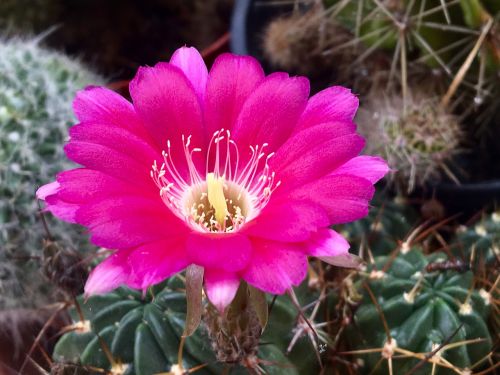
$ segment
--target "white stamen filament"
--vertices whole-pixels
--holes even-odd
[[[255,217],[266,206],[274,190],[280,185],[280,181],[275,182],[275,173],[270,171],[268,163],[274,153],[265,154],[264,150],[269,144],[250,146],[251,155],[247,163],[240,169],[240,155],[237,145],[231,138],[230,131],[222,129],[214,133],[208,146],[205,165],[205,176],[201,176],[193,161],[193,153],[203,151],[199,148],[190,149],[191,141],[191,136],[182,136],[183,151],[187,164],[188,179],[183,178],[181,174],[174,164],[170,140],[167,141],[167,151],[162,152],[163,162],[159,169],[155,160],[152,166],[151,175],[160,192],[160,196],[165,204],[179,217],[186,221],[196,229],[206,232],[229,232],[238,230],[245,222]],[[218,194],[214,195],[216,189]]]

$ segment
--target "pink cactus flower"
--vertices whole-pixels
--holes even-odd
[[[357,133],[353,120],[359,101],[349,90],[342,87],[330,87],[309,98],[309,81],[303,77],[290,77],[284,73],[265,74],[257,61],[250,57],[225,54],[218,57],[209,73],[197,49],[183,47],[176,51],[169,62],[140,68],[130,84],[132,103],[104,87],[90,87],[78,93],[73,107],[80,123],[70,128],[70,139],[65,148],[66,156],[83,167],[58,173],[56,181],[40,187],[36,195],[46,202],[46,209],[62,220],[80,224],[88,228],[93,244],[116,251],[93,270],[84,288],[87,294],[105,293],[121,285],[144,290],[193,264],[204,267],[204,284],[208,298],[221,310],[232,301],[241,279],[265,292],[281,294],[306,278],[308,256],[318,257],[330,263],[342,265],[348,257],[349,244],[342,236],[330,229],[331,225],[354,221],[367,215],[369,202],[374,193],[373,184],[389,171],[386,162],[378,157],[358,156],[365,142]]]

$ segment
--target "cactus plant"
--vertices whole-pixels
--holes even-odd
[[[345,82],[366,97],[367,103],[364,107],[379,117],[365,119],[368,126],[375,122],[387,124],[381,134],[376,132],[373,138],[384,142],[368,142],[391,156],[401,192],[410,192],[417,186],[438,182],[446,176],[454,182],[471,178],[450,166],[450,161],[457,156],[457,146],[464,147],[480,144],[487,150],[481,152],[487,155],[497,148],[484,140],[492,138],[492,126],[482,126],[489,131],[476,132],[475,124],[490,125],[498,107],[496,103],[499,66],[498,8],[486,1],[384,1],[374,0],[348,1],[330,0],[320,6],[317,1],[305,12],[296,11],[292,16],[272,22],[264,36],[264,47],[268,60],[288,69],[314,75],[322,69],[329,72],[346,66],[345,72],[333,78],[339,82]],[[465,128],[466,136],[461,134],[461,121],[472,125]],[[421,138],[409,139],[413,133],[426,139],[424,143]],[[467,136],[475,140],[467,145]],[[328,37],[329,33],[335,34],[336,38]],[[322,81],[330,76],[322,74]],[[313,38],[316,43],[305,42]],[[476,45],[480,46],[480,51],[474,50]]]
[[[343,226],[342,232],[348,240],[353,250],[361,252],[365,248],[375,255],[387,255],[398,247],[398,242],[404,239],[414,226],[416,226],[418,218],[417,213],[408,204],[403,197],[396,197],[392,199],[381,194],[376,195],[372,203],[372,207],[367,217],[352,223],[347,224]]]
[[[395,78],[396,67],[408,73],[408,64],[423,63],[433,68],[441,68],[445,75],[451,75],[450,60],[471,40],[464,37],[474,35],[475,31],[470,29],[465,24],[458,4],[443,5],[439,0],[423,1],[384,1],[372,0],[350,1],[328,0],[323,2],[313,1],[308,12],[297,12],[291,17],[272,22],[264,36],[264,49],[268,58],[286,68],[284,62],[295,61],[294,68],[305,69],[316,59],[334,69],[339,65],[350,65],[350,69],[358,66],[357,73],[365,71],[364,75],[369,80],[373,80],[373,71],[391,68],[391,77]],[[374,64],[378,69],[373,69]]]
[[[463,137],[458,118],[439,105],[439,99],[435,97],[430,97],[422,91],[415,91],[410,97],[405,104],[400,95],[395,94],[385,97],[379,93],[374,93],[368,98],[364,109],[358,118],[360,132],[367,137],[368,152],[381,153],[394,170],[390,177],[390,181],[403,193],[412,192],[416,186],[422,186],[429,182],[433,182],[439,179],[441,175],[445,174],[453,180],[457,180],[449,165],[454,157],[461,152],[460,143]]]
[[[262,48],[265,57],[274,67],[301,74],[323,79],[329,77],[340,83],[349,81],[353,76],[351,69],[353,60],[359,52],[360,46],[356,45],[351,48],[343,50],[339,54],[334,50],[327,54],[322,53],[328,46],[346,44],[354,37],[351,33],[331,18],[320,3],[316,3],[312,8],[305,13],[298,11],[272,21],[267,27],[264,34]]]
[[[123,287],[105,295],[92,296],[85,303],[83,297],[79,298],[83,320],[79,315],[77,309],[72,309],[71,314],[74,322],[69,331],[61,337],[56,345],[53,357],[62,367],[65,362],[69,366],[80,365],[114,371],[113,374],[128,374],[147,375],[168,371],[175,374],[183,369],[197,369],[196,374],[221,374],[225,365],[216,359],[224,356],[224,363],[232,365],[231,374],[246,374],[245,367],[257,373],[264,370],[269,374],[299,374],[303,371],[313,371],[316,364],[313,350],[304,340],[295,348],[290,357],[284,355],[284,346],[289,338],[298,313],[290,302],[285,302],[282,296],[276,303],[270,318],[269,328],[263,337],[263,343],[255,348],[255,353],[250,350],[246,358],[235,358],[234,344],[213,337],[228,333],[233,326],[233,335],[249,335],[242,338],[251,344],[256,340],[258,345],[260,333],[240,331],[234,327],[241,327],[241,320],[249,315],[239,314],[225,326],[224,331],[213,332],[214,324],[220,329],[223,317],[219,315],[217,320],[211,319],[211,323],[200,327],[193,335],[184,339],[182,355],[178,355],[184,328],[186,309],[186,298],[183,284],[180,278],[175,277],[152,288],[144,296],[139,292]],[[213,307],[208,306],[212,311],[205,315],[218,314]],[[211,345],[209,335],[219,342]],[[229,355],[234,361],[226,360]],[[217,350],[217,357],[211,347]],[[178,363],[182,357],[182,364]]]
[[[497,103],[500,65],[500,44],[499,7],[496,2],[488,0],[471,0],[455,1],[441,0],[393,1],[367,0],[353,1],[326,0],[322,1],[311,1],[307,11],[295,10],[293,15],[273,21],[263,35],[265,57],[276,65],[315,77],[319,74],[320,81],[332,79],[337,82],[346,83],[360,93],[364,94],[380,85],[394,89],[404,105],[411,99],[410,88],[415,86],[415,82],[431,81],[437,85],[423,89],[432,96],[442,96],[441,103],[442,107],[460,114],[473,115],[467,118],[469,133],[484,144],[484,138],[491,138],[495,115],[499,112]],[[475,126],[479,126],[482,131],[477,133]],[[338,73],[331,76],[332,71]]]
[[[444,1],[440,0],[420,1],[392,1],[365,0],[357,2],[332,1],[331,7],[335,9],[333,13],[338,21],[357,36],[371,51],[383,50],[394,59],[391,64],[391,76],[395,77],[399,75],[403,86],[407,84],[406,80],[417,65],[422,63],[435,70],[440,71],[442,76],[459,79],[465,89],[477,93],[472,97],[490,95],[494,93],[484,90],[483,84],[494,78],[500,66],[497,21],[492,22],[485,31],[484,28],[499,12],[498,5],[493,5],[484,0]],[[483,30],[485,34],[484,43],[480,44],[482,52],[467,67],[463,66],[468,53],[472,53],[475,44],[480,40]],[[359,62],[368,63],[370,55],[366,54]],[[397,67],[400,73],[395,75]]]
[[[354,353],[365,353],[360,356],[365,370],[374,370],[370,373],[387,373],[389,367],[393,374],[406,373],[416,366],[429,353],[440,348],[428,361],[420,364],[415,374],[444,374],[475,369],[485,364],[481,361],[487,356],[492,347],[492,340],[486,323],[491,305],[491,301],[486,294],[474,289],[472,272],[451,269],[446,254],[436,253],[425,256],[417,245],[416,246],[404,253],[393,256],[377,257],[374,263],[369,265],[365,272],[359,274],[357,285],[363,297],[354,315],[354,325],[350,326],[348,337]]]
[[[83,323],[75,310],[71,312],[75,321],[75,330],[66,334],[58,341],[54,353],[54,359],[63,362],[78,363],[108,370],[122,368],[124,373],[151,374],[166,371],[177,364],[177,358],[180,340],[184,327],[184,317],[186,309],[185,294],[168,289],[164,290],[159,289],[154,298],[149,294],[143,299],[141,293],[125,288],[121,288],[106,295],[92,297],[85,303],[80,299],[84,319]],[[214,367],[215,358],[208,345],[208,340],[203,341],[202,336],[196,335],[186,340],[182,366],[187,369],[203,364],[210,365],[199,374],[217,373],[218,367]],[[106,352],[109,348],[112,357],[107,357]]]
[[[498,265],[500,261],[500,210],[490,214],[486,214],[477,222],[469,226],[459,226],[455,237],[452,243],[452,246],[457,256],[467,261],[472,261],[492,265]],[[470,258],[474,255],[474,259]]]
[[[18,269],[14,274],[17,278],[28,274],[33,282],[24,286],[24,299],[11,295],[11,290],[0,287],[1,302],[0,308],[21,303],[36,304],[41,294],[34,287],[41,283],[33,275],[39,267],[37,262],[32,260],[41,255],[43,246],[42,240],[46,235],[37,213],[38,207],[34,194],[37,188],[58,170],[64,170],[72,165],[63,156],[62,145],[67,135],[67,127],[75,122],[71,107],[71,102],[76,91],[89,84],[102,82],[101,78],[87,69],[78,62],[56,52],[44,49],[36,39],[30,40],[13,39],[0,41],[0,197],[0,246],[3,250],[0,256],[3,261],[7,257],[19,267],[25,267],[22,271]],[[63,241],[65,245],[81,250],[90,248],[79,228],[48,218],[50,227],[56,238]]]

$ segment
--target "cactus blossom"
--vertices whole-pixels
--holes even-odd
[[[197,49],[184,47],[176,51],[169,62],[140,68],[130,84],[131,103],[104,87],[90,87],[80,92],[74,102],[74,109],[80,123],[70,128],[70,139],[65,148],[66,156],[83,167],[58,173],[56,181],[39,188],[36,196],[46,201],[46,209],[61,219],[87,226],[94,244],[116,251],[93,270],[86,284],[86,294],[104,293],[122,285],[142,290],[194,264],[203,267],[205,290],[210,301],[221,310],[233,300],[241,279],[266,293],[281,294],[306,277],[308,256],[314,256],[334,264],[349,264],[348,242],[329,226],[364,218],[374,191],[373,184],[388,172],[387,163],[378,157],[358,156],[365,142],[356,132],[353,120],[359,101],[349,90],[342,87],[330,87],[309,98],[309,81],[303,77],[290,77],[284,73],[265,75],[259,63],[251,57],[226,54],[218,56],[209,73]]]

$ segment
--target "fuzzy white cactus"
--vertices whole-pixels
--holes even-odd
[[[79,62],[59,53],[41,47],[38,39],[24,40],[20,39],[0,40],[0,250],[0,262],[8,261],[22,268],[24,272],[14,272],[14,276],[28,273],[33,285],[37,285],[35,273],[26,271],[39,269],[39,261],[35,258],[41,256],[45,233],[39,216],[35,192],[38,187],[52,178],[57,171],[69,168],[72,164],[63,156],[63,144],[68,133],[68,127],[75,122],[71,104],[76,91],[90,84],[102,84],[102,78],[88,70]],[[67,245],[82,250],[90,246],[83,240],[85,236],[78,235],[81,229],[48,217],[50,227],[55,237]],[[0,287],[0,307],[17,303],[6,303],[7,297],[16,288],[3,288],[4,282]]]

